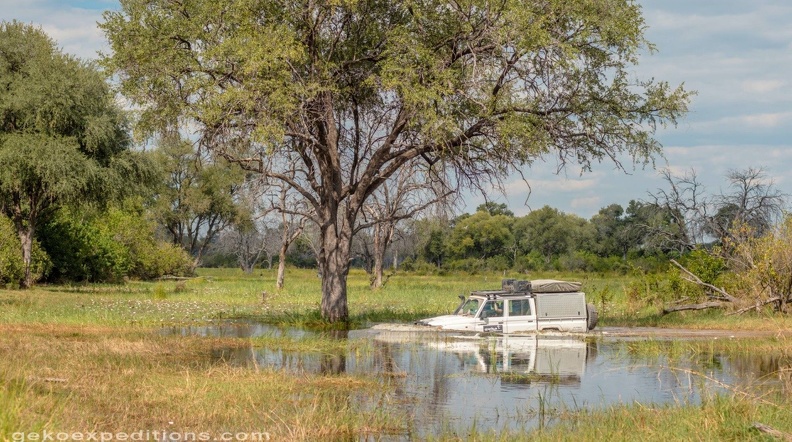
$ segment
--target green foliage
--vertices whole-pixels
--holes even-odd
[[[787,313],[792,303],[792,249],[790,245],[792,241],[792,215],[787,214],[783,222],[774,229],[769,231],[758,237],[754,235],[755,229],[747,224],[739,224],[731,230],[731,240],[726,242],[725,247],[728,251],[729,263],[739,284],[740,296],[752,303],[760,303],[775,299],[772,303],[775,309]]]
[[[492,216],[503,215],[509,217],[514,217],[514,213],[508,208],[507,204],[503,203],[497,203],[489,201],[485,203],[480,205],[476,208],[476,212],[483,211],[488,212]]]
[[[157,220],[166,228],[172,239],[172,243],[178,244],[198,260],[219,231],[228,226],[238,218],[242,209],[234,197],[245,179],[245,175],[237,168],[232,167],[223,160],[211,158],[195,148],[189,140],[183,139],[177,135],[161,136],[158,147],[153,153],[153,158],[159,167],[162,178],[153,212]]]
[[[486,211],[480,211],[458,222],[455,226],[446,242],[451,258],[475,258],[486,259],[508,252],[507,248],[513,244],[514,240],[511,231],[512,218],[505,215],[491,215]]]
[[[433,263],[438,266],[442,265],[446,254],[445,236],[446,232],[444,230],[435,228],[430,231],[429,236],[422,250],[422,257],[427,261]]]
[[[718,250],[709,251],[702,248],[698,248],[685,255],[681,262],[685,268],[689,270],[704,282],[710,284],[717,284],[720,276],[724,273],[728,271],[728,267],[723,258],[719,255]]]
[[[472,275],[476,275],[487,269],[487,264],[486,260],[478,258],[462,258],[464,259],[453,260],[449,262],[447,266],[450,270],[455,271],[462,271]]]
[[[42,228],[40,234],[45,248],[49,251],[53,261],[53,269],[49,276],[51,281],[86,281],[90,282],[109,281],[119,281],[128,274],[131,264],[126,248],[114,239],[112,233],[103,224],[101,218],[93,218],[76,211],[64,209],[58,212],[50,223]]]
[[[589,233],[585,230],[586,220],[576,216],[563,213],[548,206],[532,212],[515,222],[515,235],[519,240],[519,247],[524,251],[538,250],[548,264],[555,258],[572,251],[579,245],[588,241]]]
[[[633,280],[625,289],[626,298],[630,304],[631,308],[636,309],[646,306],[653,306],[658,307],[670,301],[687,298],[691,296],[697,297],[703,293],[699,288],[682,280],[677,272],[669,275],[660,273],[646,273],[638,271],[639,277]]]
[[[185,275],[190,273],[192,261],[188,255],[176,246],[156,239],[156,224],[148,220],[139,212],[110,208],[105,212],[96,214],[89,211],[61,210],[52,222],[42,229],[43,244],[53,257],[53,268],[49,279],[59,281],[119,281],[127,277],[149,279],[165,275]]]
[[[400,267],[403,271],[420,276],[436,274],[440,271],[437,265],[428,262],[421,258],[416,259],[408,256],[401,264]]]
[[[156,223],[147,219],[141,212],[120,210],[112,207],[102,220],[108,232],[112,233],[114,240],[125,248],[130,263],[129,276],[134,278],[151,279],[166,275],[184,276],[192,273],[193,260],[178,246],[157,239],[156,232]]]
[[[532,250],[528,253],[518,257],[514,267],[518,272],[530,272],[544,270],[550,268],[550,265],[538,250]]]

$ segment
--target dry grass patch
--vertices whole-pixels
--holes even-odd
[[[33,431],[40,428],[61,431],[121,431],[158,430],[204,432],[268,432],[276,439],[307,440],[347,437],[373,432],[391,432],[402,426],[393,417],[383,415],[361,398],[382,393],[383,385],[376,379],[344,375],[324,376],[305,374],[297,376],[277,370],[259,367],[252,369],[231,367],[211,357],[214,349],[250,345],[244,339],[161,336],[150,332],[84,327],[48,325],[18,326],[0,326],[0,347],[9,357],[0,362],[0,404],[8,407],[2,416],[8,424],[0,427],[0,440],[15,431]]]

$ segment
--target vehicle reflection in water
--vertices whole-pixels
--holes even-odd
[[[454,354],[467,366],[475,369],[469,371],[501,376],[501,383],[514,383],[549,382],[561,384],[579,384],[584,373],[589,350],[596,354],[595,345],[589,345],[582,339],[564,339],[533,336],[513,337],[504,336],[500,338],[483,340],[479,338],[462,340],[438,341],[427,343],[427,347]]]
[[[330,375],[344,373],[379,376],[388,387],[369,394],[350,394],[350,400],[360,409],[385,408],[410,415],[411,426],[405,430],[408,438],[420,438],[449,431],[463,432],[473,426],[481,430],[506,428],[523,429],[552,424],[565,411],[607,406],[618,403],[698,403],[702,391],[722,391],[722,385],[779,388],[791,385],[782,373],[789,373],[792,362],[762,356],[732,358],[719,354],[698,353],[682,357],[661,351],[649,356],[631,350],[636,341],[609,339],[587,340],[569,336],[455,336],[445,333],[360,330],[324,336],[348,341],[369,340],[371,344],[331,353],[298,353],[255,347],[218,349],[212,356],[218,363],[281,370],[294,374],[311,373]],[[310,337],[313,333],[300,330],[284,330],[266,326],[238,325],[241,329],[234,332],[217,329],[197,330],[176,329],[169,332],[176,334],[253,337],[262,335]]]

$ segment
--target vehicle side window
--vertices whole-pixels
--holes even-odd
[[[504,317],[504,311],[503,309],[504,305],[504,301],[500,300],[496,301],[488,301],[485,305],[483,309],[481,314],[481,318],[494,317]]]
[[[510,303],[509,316],[527,316],[531,315],[530,300],[526,299],[521,300],[511,300]]]

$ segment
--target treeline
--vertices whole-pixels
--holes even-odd
[[[437,219],[417,220],[413,225],[416,247],[401,264],[404,269],[420,270],[443,269],[473,272],[489,270],[511,270],[523,272],[545,270],[582,271],[625,271],[637,266],[652,270],[681,253],[680,243],[672,217],[661,206],[631,200],[626,209],[616,203],[603,208],[589,220],[546,206],[518,218],[503,204],[488,203],[481,206],[472,214],[465,214],[445,223]]]
[[[638,266],[651,271],[666,263],[669,257],[678,257],[684,248],[670,216],[660,206],[631,200],[626,209],[616,203],[603,208],[589,220],[546,206],[519,218],[504,204],[488,203],[478,207],[474,214],[467,213],[451,219],[437,216],[405,221],[399,224],[394,239],[388,248],[384,264],[389,268],[426,273],[453,270],[472,272],[513,270],[521,272],[543,270],[594,271],[625,271]],[[211,247],[202,263],[207,266],[230,267],[241,266],[234,244],[239,235],[232,229],[219,235],[219,241]],[[312,229],[307,227],[285,255],[286,263],[300,267],[315,267],[315,259],[312,248]],[[358,235],[353,245],[354,265],[372,272],[375,260],[372,249],[373,235],[365,230]],[[267,268],[278,262],[278,256],[264,247],[255,265]],[[262,226],[264,233],[276,247],[282,234],[282,225]]]

